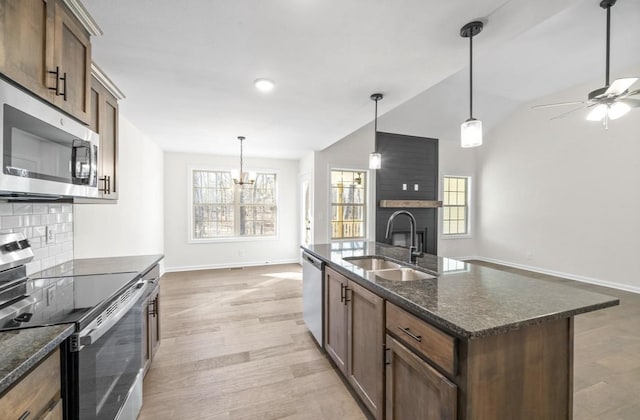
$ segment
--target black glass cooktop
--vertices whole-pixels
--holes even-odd
[[[58,277],[29,278],[3,290],[0,294],[0,331],[23,328],[70,323],[76,323],[76,327],[79,331],[112,302],[114,298],[128,287],[137,278],[137,273],[133,272],[125,273],[103,274],[76,276],[64,276],[61,272]]]

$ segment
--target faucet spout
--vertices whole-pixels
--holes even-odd
[[[397,216],[404,215],[408,217],[410,222],[410,228],[411,244],[409,250],[410,254],[409,261],[414,264],[416,263],[416,257],[421,254],[417,251],[416,230],[416,226],[417,224],[414,215],[408,211],[404,210],[398,210],[392,214],[388,220],[386,229],[385,238],[389,238],[391,231],[392,231],[394,222]]]

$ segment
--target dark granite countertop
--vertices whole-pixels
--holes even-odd
[[[323,260],[332,268],[393,303],[404,308],[425,320],[456,336],[463,338],[477,338],[548,321],[553,319],[564,318],[620,304],[617,298],[543,280],[489,268],[461,261],[425,254],[417,260],[417,268],[429,271],[437,277],[433,279],[400,282],[385,280],[348,262],[344,257],[377,255],[400,261],[408,261],[408,249],[372,242],[340,242],[325,244],[303,245],[303,249]]]
[[[0,395],[6,390],[18,379],[45,357],[74,332],[74,324],[64,324],[53,326],[17,330],[9,332],[0,332]]]

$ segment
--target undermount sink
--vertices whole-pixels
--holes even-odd
[[[396,269],[401,267],[401,265],[397,263],[386,260],[382,258],[367,258],[357,257],[355,258],[343,258],[348,262],[366,271],[374,271],[388,269]]]
[[[410,281],[430,279],[436,278],[435,276],[403,265],[380,257],[349,257],[343,259],[350,263],[380,278],[391,281]]]
[[[386,280],[395,281],[412,281],[419,280],[432,279],[436,277],[429,274],[421,271],[410,268],[404,267],[399,268],[389,269],[373,271],[373,274],[378,277],[382,278]]]

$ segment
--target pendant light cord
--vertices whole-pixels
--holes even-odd
[[[469,35],[470,46],[470,50],[469,48],[470,54],[469,53],[470,61],[470,70],[469,74],[470,94],[469,110],[470,119],[474,118],[473,117],[473,44],[472,39],[473,41],[473,35],[471,35],[470,37]]]
[[[374,128],[374,136],[378,137],[377,136],[377,124],[378,106],[378,100],[380,100],[376,98],[375,101],[375,109]]]
[[[611,5],[608,5],[606,9],[607,9],[606,33],[606,73],[605,78],[606,76],[606,82],[605,86],[609,87],[610,81],[610,62],[609,64],[610,58],[610,13]]]

